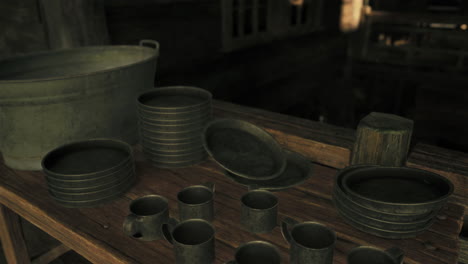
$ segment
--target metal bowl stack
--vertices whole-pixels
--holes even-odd
[[[93,207],[116,198],[126,192],[133,184],[135,180],[135,173],[132,149],[130,145],[122,141],[111,139],[91,139],[89,140],[76,142],[64,145],[53,150],[44,157],[41,164],[46,177],[49,193],[54,200],[66,207]]]
[[[140,140],[144,154],[149,159],[153,166],[165,168],[178,168],[190,166],[201,162],[207,158],[207,154],[203,147],[202,134],[205,125],[211,120],[212,114],[212,109],[211,105],[212,97],[211,93],[203,89],[194,87],[184,86],[169,86],[167,87],[156,88],[141,94],[138,98],[138,108]]]
[[[352,166],[339,171],[336,178],[333,193],[333,200],[336,208],[345,221],[352,226],[364,232],[377,236],[392,239],[400,239],[414,237],[422,233],[430,227],[434,222],[438,213],[453,192],[453,184],[447,179],[437,174],[422,170],[403,167],[394,167],[370,166]]]

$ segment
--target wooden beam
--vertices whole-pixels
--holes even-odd
[[[8,264],[27,264],[31,263],[29,257],[28,251],[25,243],[21,226],[20,221],[20,217],[14,212],[1,204],[0,205],[0,236],[4,253]]]
[[[51,262],[59,257],[64,254],[70,251],[71,249],[65,245],[63,244],[60,245],[52,249],[38,257],[32,260],[32,264],[47,264]]]

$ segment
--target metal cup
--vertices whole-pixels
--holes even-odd
[[[277,197],[268,191],[262,190],[252,190],[243,195],[241,199],[241,224],[244,229],[251,232],[256,233],[265,233],[269,232],[275,228],[277,224],[277,213],[278,201]]]
[[[209,264],[213,263],[215,256],[215,245],[214,243],[215,231],[213,227],[208,221],[201,219],[192,219],[180,222],[172,218],[167,223],[162,225],[162,231],[167,241],[174,245],[174,252],[176,260],[176,264]]]
[[[347,263],[350,264],[399,264],[403,263],[404,256],[404,252],[400,249],[396,247],[391,248],[385,251],[372,247],[366,246],[362,246],[353,249],[348,253],[347,258]]]
[[[290,264],[304,264],[308,263],[323,264],[333,264],[333,254],[336,238],[335,232],[326,226],[316,222],[306,222],[300,223],[288,217],[282,221],[282,233],[284,238],[290,245]]]
[[[131,202],[129,207],[130,213],[124,221],[123,226],[124,233],[129,236],[147,241],[157,240],[162,238],[161,225],[167,222],[169,217],[168,202],[165,197],[157,195],[148,195],[136,199]]]
[[[214,212],[213,199],[215,188],[215,184],[210,182],[200,185],[196,185],[185,188],[177,194],[179,213],[179,218],[181,221],[198,218],[199,219],[203,219],[211,222],[214,218]]]
[[[270,243],[263,241],[252,241],[239,246],[236,250],[235,259],[228,262],[225,264],[281,264],[281,257],[279,251],[276,246]]]

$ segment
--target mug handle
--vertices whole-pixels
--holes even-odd
[[[172,232],[175,227],[179,222],[175,219],[174,218],[170,218],[167,223],[163,223],[161,227],[162,231],[163,234],[166,240],[172,244],[174,239],[173,240]]]
[[[292,237],[289,229],[298,224],[299,222],[289,217],[285,217],[282,222],[281,231],[282,234],[284,239],[290,244],[292,239]]]
[[[127,216],[124,221],[123,226],[124,233],[129,236],[131,236],[135,238],[140,238],[142,235],[138,229],[137,227],[141,221],[139,217],[133,214],[131,214]]]
[[[202,183],[201,185],[206,187],[209,188],[212,193],[216,192],[215,191],[215,183],[213,182],[204,182],[206,183]]]
[[[391,248],[386,250],[386,252],[396,260],[398,264],[399,264],[403,263],[404,255],[404,251],[397,247],[393,247]]]

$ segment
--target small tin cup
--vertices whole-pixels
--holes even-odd
[[[264,241],[252,241],[239,246],[236,250],[235,259],[228,262],[225,264],[281,264],[281,257],[278,248],[272,244]]]
[[[269,232],[275,228],[277,224],[277,214],[278,200],[276,196],[270,192],[265,190],[253,190],[249,191],[241,197],[241,224],[244,229],[253,233],[265,233]]]
[[[333,264],[333,253],[336,239],[336,235],[334,231],[324,225],[317,222],[306,222],[300,223],[288,217],[282,221],[282,233],[284,238],[290,245],[290,264],[306,264],[310,263],[321,264]]]
[[[404,252],[400,249],[396,247],[391,248],[384,251],[373,247],[366,246],[362,246],[353,249],[348,253],[347,258],[347,263],[350,264],[399,264],[403,263],[404,256]]]
[[[123,226],[124,233],[129,236],[147,241],[157,240],[163,238],[161,230],[161,226],[168,221],[169,215],[168,206],[168,202],[165,197],[158,195],[148,195],[136,199],[131,202],[129,207],[130,213],[124,221]]]
[[[192,219],[180,222],[172,218],[167,223],[162,225],[162,231],[167,241],[174,245],[174,252],[176,260],[176,264],[212,264],[215,257],[215,229],[208,221],[201,219]]]
[[[185,188],[178,193],[177,196],[179,212],[179,219],[182,221],[190,219],[203,219],[210,222],[214,220],[214,207],[213,202],[215,187],[214,183],[209,182],[199,185],[195,185]]]

